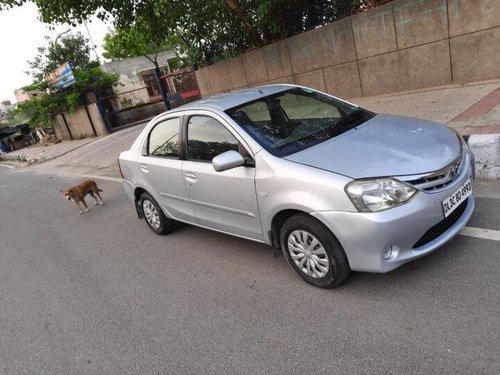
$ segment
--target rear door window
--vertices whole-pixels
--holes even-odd
[[[179,144],[179,118],[173,118],[161,122],[156,125],[149,134],[148,149],[148,155],[151,156],[161,157],[178,158],[180,149]]]

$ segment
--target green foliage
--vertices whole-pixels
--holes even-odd
[[[0,128],[6,127],[9,126],[17,125],[26,121],[27,120],[25,116],[19,111],[15,109],[13,110],[8,112],[5,118],[5,119],[0,122]]]
[[[188,55],[190,63],[205,64],[235,55],[246,49],[263,46],[286,36],[283,26],[284,15],[288,12],[303,11],[298,17],[306,27],[319,21],[334,19],[341,8],[357,9],[362,5],[377,3],[383,0],[326,0],[324,12],[309,12],[307,6],[316,2],[311,0],[141,0],[135,1],[125,0],[0,0],[0,9],[21,4],[29,1],[37,4],[41,20],[47,23],[59,23],[80,24],[95,14],[103,20],[113,20],[116,31],[105,40],[106,58],[121,58],[155,53],[160,50],[173,49],[181,56]]]
[[[103,57],[110,59],[119,59],[143,56],[150,60],[157,68],[160,68],[158,57],[159,52],[166,51],[174,51],[179,54],[183,54],[183,50],[180,46],[183,42],[179,37],[182,32],[172,33],[161,25],[161,28],[155,28],[149,23],[140,18],[133,25],[126,27],[117,27],[112,33],[108,33],[104,38],[103,46],[104,50]],[[169,60],[170,67],[174,70],[191,64],[185,58],[179,57]]]
[[[49,95],[42,95],[38,97],[35,97],[18,105],[19,110],[30,119],[30,127],[42,127],[46,128],[52,126],[52,115],[65,109],[66,107],[65,99],[56,93]]]
[[[52,40],[46,35],[47,46],[42,46],[38,47],[38,53],[33,60],[27,61],[30,68],[28,73],[37,81],[43,80],[45,76],[53,71],[63,63],[68,62],[73,69],[80,70],[86,69],[90,66],[95,65],[90,59],[90,54],[91,50],[88,43],[88,39],[84,38],[80,33],[73,35],[67,35],[60,37],[57,41]]]
[[[168,60],[168,61],[170,69],[173,71],[184,68],[188,67],[190,65],[190,61],[187,59],[180,57],[176,57],[174,58]]]
[[[27,1],[37,3],[41,20],[47,23],[61,23],[78,24],[88,19],[96,13],[102,20],[112,19],[118,34],[128,38],[119,38],[120,42],[108,39],[108,56],[116,57],[121,56],[125,57],[142,55],[163,49],[158,46],[174,46],[180,57],[187,53],[191,63],[210,63],[221,57],[231,56],[245,48],[261,46],[283,35],[281,28],[282,16],[284,11],[298,5],[303,5],[306,1],[292,0],[171,0],[144,0],[140,1],[116,0],[0,0],[6,6],[18,5]]]
[[[159,69],[159,64],[157,58],[159,52],[173,49],[173,46],[167,42],[167,37],[160,37],[161,30],[156,30],[152,29],[150,24],[139,20],[129,27],[117,27],[112,33],[105,35],[103,46],[104,50],[103,57],[111,59],[119,59],[140,56],[144,56],[150,60]]]
[[[125,28],[118,27],[112,33],[105,35],[103,46],[104,50],[103,57],[111,59],[119,59],[145,55],[155,54],[161,51],[172,49],[172,45],[168,44],[166,40],[158,37],[157,32],[150,29],[148,24],[135,23],[129,27]]]
[[[76,79],[76,83],[71,88],[76,92],[81,94],[89,92],[95,92],[100,95],[108,95],[112,93],[112,87],[117,85],[119,81],[119,75],[115,73],[105,73],[98,67],[93,67],[83,70],[74,70],[74,74]]]
[[[99,67],[99,62],[91,60],[88,42],[81,34],[65,36],[53,41],[47,38],[47,46],[39,47],[36,58],[29,62],[31,70],[29,74],[35,79],[32,84],[23,88],[25,91],[40,90],[46,94],[34,97],[18,105],[18,111],[22,116],[29,118],[31,127],[51,127],[53,115],[60,112],[74,111],[81,102],[84,94],[94,91],[100,95],[107,95],[119,81],[119,76],[114,73],[104,73]],[[76,81],[72,86],[65,88],[51,87],[44,79],[47,75],[64,62],[70,62]]]

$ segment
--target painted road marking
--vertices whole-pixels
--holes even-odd
[[[479,238],[483,239],[487,239],[496,241],[500,241],[500,231],[480,228],[470,227],[466,227],[461,230],[460,234],[462,235]]]
[[[123,179],[119,178],[105,176],[91,175],[87,175],[83,174],[85,175],[80,175],[80,176],[91,179],[98,179],[115,182],[121,183]]]
[[[15,169],[15,167],[9,165],[1,164],[0,165],[0,166],[11,169]]]
[[[59,171],[53,172],[52,170],[51,174],[53,174],[61,176],[76,177],[100,180],[104,180],[108,181],[121,183],[123,179],[119,178],[107,176],[95,175],[76,173],[75,173],[64,171]],[[43,173],[47,173],[45,172],[40,172]]]

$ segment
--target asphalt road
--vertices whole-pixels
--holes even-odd
[[[108,176],[120,177],[117,166],[118,155],[123,151],[129,149],[146,124],[139,124],[97,139],[92,142],[61,156],[40,165],[32,167],[35,171],[45,171],[49,169],[71,173],[77,169],[79,173]]]
[[[0,168],[0,374],[136,374],[140,373],[189,374],[319,374],[402,373],[500,374],[500,271],[500,242],[459,235],[439,251],[386,274],[355,273],[340,287],[333,290],[317,289],[303,282],[281,258],[274,259],[270,247],[190,226],[183,226],[170,236],[162,237],[153,234],[143,221],[138,220],[119,183],[99,180],[105,204],[79,216],[76,205],[63,199],[59,191],[78,182],[77,178]],[[469,225],[500,231],[500,198],[479,198],[478,207]]]

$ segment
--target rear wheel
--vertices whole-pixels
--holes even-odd
[[[144,214],[145,221],[152,231],[159,235],[164,235],[172,232],[175,226],[175,221],[166,217],[157,202],[147,193],[142,193],[140,201],[140,205]]]
[[[332,288],[337,286],[343,282],[350,274],[350,269],[348,261],[342,246],[328,228],[312,217],[306,214],[298,214],[288,219],[282,226],[280,236],[281,240],[281,244],[285,257],[292,268],[306,281],[316,286],[324,288]]]

